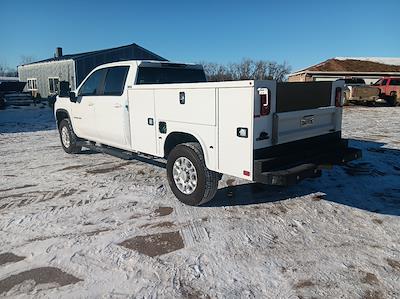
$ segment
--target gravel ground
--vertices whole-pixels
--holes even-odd
[[[223,177],[216,198],[205,207],[186,207],[175,199],[168,186],[162,162],[146,163],[143,159],[130,161],[88,151],[78,155],[67,155],[61,148],[50,109],[29,108],[0,111],[0,296],[19,297],[61,297],[208,298],[400,298],[400,108],[352,107],[344,109],[343,132],[353,146],[363,149],[363,158],[344,167],[325,171],[321,178],[306,181],[287,189],[250,184],[232,177]]]

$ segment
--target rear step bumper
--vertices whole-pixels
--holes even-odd
[[[362,157],[362,153],[359,149],[348,147],[347,140],[341,140],[335,144],[324,145],[322,149],[303,151],[299,154],[275,157],[256,160],[254,162],[254,181],[270,185],[286,186],[295,184],[306,178],[313,178],[321,176],[320,165],[328,164],[335,165],[340,165],[345,163]]]

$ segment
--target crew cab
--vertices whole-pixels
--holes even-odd
[[[399,106],[400,104],[400,77],[384,77],[380,79],[375,83],[372,85],[380,89],[380,97],[384,99],[390,104],[394,106]]]
[[[70,91],[64,81],[60,83],[60,94],[56,101],[54,109],[63,149],[68,153],[78,153],[83,147],[96,148],[103,152],[144,154],[148,157],[160,157],[166,159],[167,178],[172,191],[179,200],[188,205],[199,205],[213,199],[222,174],[232,175],[246,180],[281,186],[291,185],[304,179],[321,175],[320,164],[341,164],[361,157],[360,150],[348,147],[347,141],[341,138],[342,102],[343,82],[278,83],[272,80],[260,81],[249,80],[226,82],[206,82],[206,77],[201,65],[153,61],[138,61],[134,60],[106,64],[95,68],[75,91]]]

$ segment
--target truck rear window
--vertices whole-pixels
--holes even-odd
[[[206,82],[205,72],[201,69],[176,68],[168,67],[139,67],[138,71],[137,80],[137,84],[155,84],[178,83],[187,83]]]

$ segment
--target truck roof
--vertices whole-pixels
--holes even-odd
[[[107,67],[120,66],[124,66],[128,65],[133,66],[157,67],[182,67],[194,69],[203,69],[203,66],[200,64],[189,63],[173,62],[167,61],[145,60],[128,60],[126,61],[122,61],[109,63],[98,66],[93,70],[95,70]]]

